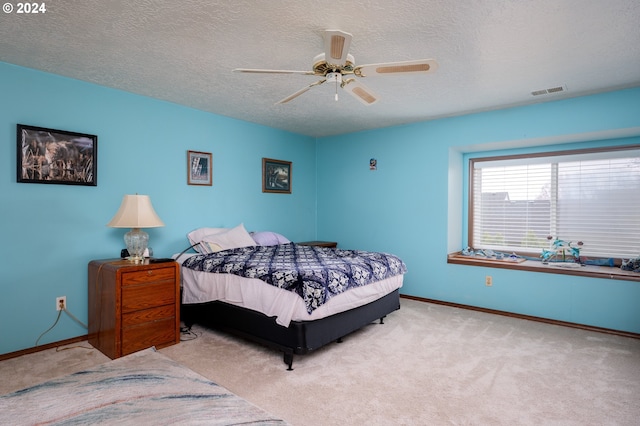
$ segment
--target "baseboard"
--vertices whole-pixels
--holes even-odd
[[[401,294],[400,298],[409,299],[429,303],[464,309],[528,320],[567,327],[621,336],[636,339],[640,339],[640,334],[574,323],[520,314],[456,303],[426,298]],[[4,354],[0,354],[0,361],[1,361],[57,347],[88,340],[88,335],[84,335],[69,339],[38,346],[14,352]]]
[[[534,321],[561,326],[585,330],[631,338],[640,339],[640,334],[635,333],[598,327],[581,324],[562,321],[527,315],[473,306],[438,300],[406,295],[400,295],[401,298],[409,299],[418,301],[471,310],[487,313]]]
[[[29,348],[14,352],[4,354],[0,354],[0,361],[18,357],[24,355],[35,353],[57,347],[80,342],[88,340],[88,335],[83,335],[72,338],[50,343]]]

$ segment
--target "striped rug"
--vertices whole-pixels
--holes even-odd
[[[222,425],[239,424],[262,425],[281,425],[288,424],[245,400],[158,352],[153,347],[106,363],[92,369],[65,376],[0,397],[0,424],[6,425],[65,424],[112,424],[161,425],[190,424]]]

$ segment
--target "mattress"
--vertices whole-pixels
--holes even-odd
[[[311,321],[323,318],[367,304],[384,296],[403,286],[403,275],[397,275],[363,286],[350,289],[333,297],[326,303],[309,313],[302,298],[294,292],[269,285],[258,279],[252,278],[247,278],[232,274],[203,272],[181,267],[182,283],[182,304],[196,304],[214,301],[219,301],[260,312],[270,317],[275,317],[277,323],[284,327],[288,327],[291,321]],[[179,262],[186,260],[187,256],[183,255],[179,258]]]

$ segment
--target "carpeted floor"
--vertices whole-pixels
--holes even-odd
[[[162,353],[223,386],[254,404],[295,425],[452,425],[638,425],[640,417],[640,340],[562,327],[403,299],[402,308],[388,316],[383,325],[372,324],[344,339],[343,343],[330,345],[314,353],[294,359],[294,371],[287,371],[280,353],[219,333],[195,327],[196,339],[162,349]],[[31,384],[107,361],[106,357],[94,350],[74,348],[62,351],[51,350],[0,362],[0,394],[16,390]]]

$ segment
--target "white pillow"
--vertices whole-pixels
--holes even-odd
[[[187,237],[191,245],[195,245],[193,248],[197,252],[202,252],[200,245],[196,245],[202,241],[207,235],[211,235],[220,233],[225,232],[230,230],[230,228],[206,228],[202,227],[204,228],[199,228],[194,230],[187,234]]]
[[[241,224],[231,229],[221,232],[217,232],[203,237],[201,246],[202,252],[206,252],[208,253],[242,247],[255,246],[256,244],[254,240],[241,223]]]

